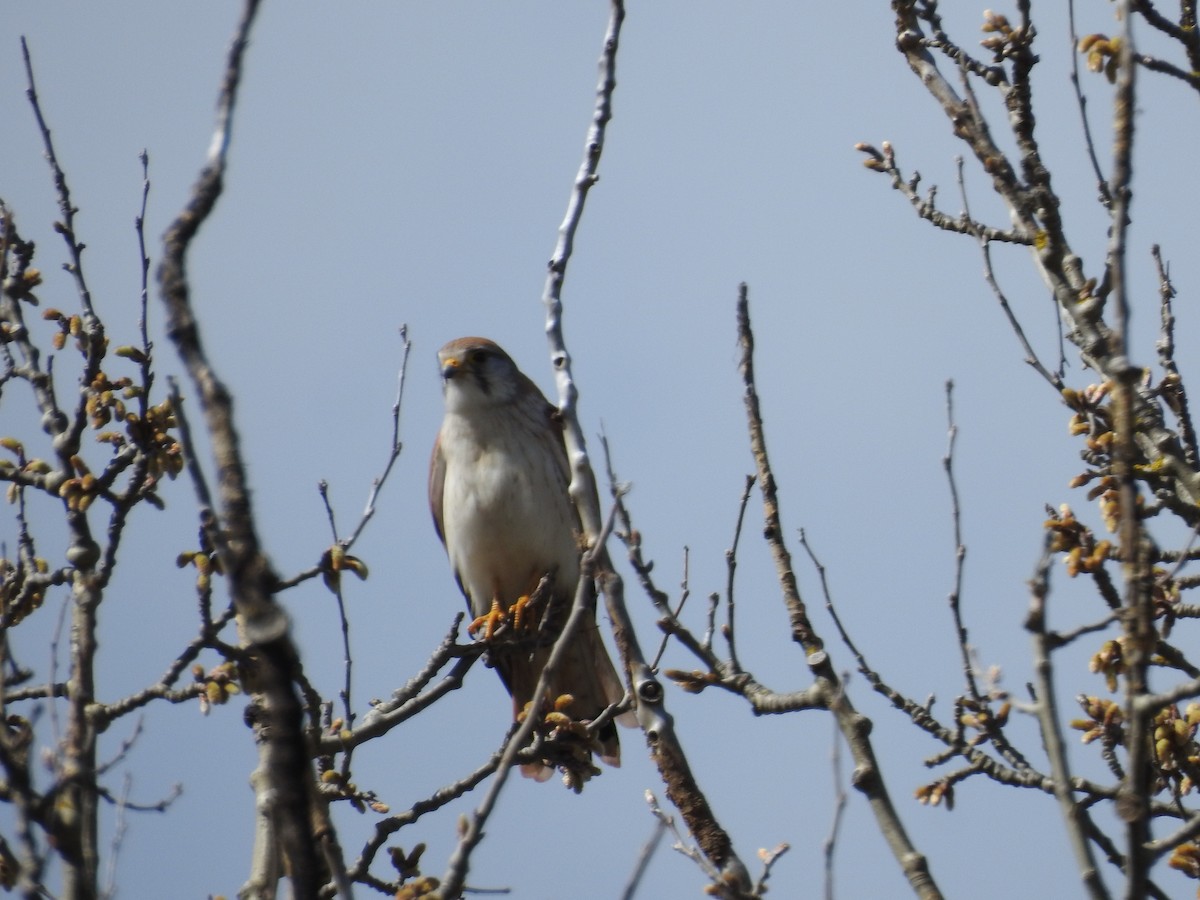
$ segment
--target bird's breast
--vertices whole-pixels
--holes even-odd
[[[533,589],[542,576],[553,571],[558,591],[572,594],[579,575],[579,558],[573,509],[568,498],[566,479],[552,445],[545,443],[549,431],[516,427],[513,417],[494,416],[493,421],[462,423],[449,415],[443,425],[440,444],[446,465],[443,492],[443,526],[449,558],[478,616],[486,612],[494,597],[506,606]]]

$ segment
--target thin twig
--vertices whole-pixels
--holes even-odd
[[[1072,783],[1055,691],[1050,643],[1046,626],[1046,601],[1049,595],[1049,583],[1053,554],[1048,540],[1033,577],[1029,583],[1031,600],[1025,628],[1032,634],[1034,666],[1037,675],[1036,712],[1044,746],[1050,763],[1054,790],[1084,887],[1093,900],[1105,900],[1109,895],[1099,874],[1089,841],[1085,832],[1083,813],[1073,794]]]
[[[1078,51],[1077,47],[1079,38],[1075,22],[1075,0],[1068,0],[1068,12],[1071,70],[1070,79],[1076,99],[1076,104],[1079,111],[1086,150],[1096,179],[1098,198],[1106,210],[1111,210],[1112,198],[1108,183],[1103,174],[1095,148],[1095,144],[1087,113],[1087,99],[1082,90],[1079,74]]]
[[[358,539],[368,523],[374,515],[379,494],[401,453],[404,446],[400,438],[401,414],[408,365],[412,347],[407,325],[401,325],[399,332],[402,348],[402,356],[397,378],[397,387],[395,399],[392,408],[392,424],[391,447],[383,472],[374,480],[360,520],[351,536],[342,542],[346,550],[350,549]]]
[[[1170,275],[1169,268],[1163,260],[1160,246],[1156,244],[1150,247],[1159,282],[1160,310],[1160,336],[1156,343],[1160,364],[1166,374],[1159,386],[1159,392],[1177,419],[1187,462],[1195,467],[1200,459],[1200,447],[1192,419],[1186,390],[1175,360],[1175,319],[1172,302],[1176,294]]]
[[[256,696],[260,729],[259,766],[252,780],[260,803],[253,867],[246,891],[274,891],[275,869],[270,857],[281,848],[295,898],[316,897],[323,881],[319,863],[325,851],[310,824],[316,810],[312,767],[302,723],[303,707],[294,687],[300,676],[300,660],[291,639],[287,616],[271,596],[278,579],[261,545],[252,508],[247,471],[233,419],[231,395],[206,356],[191,298],[186,259],[192,242],[221,197],[245,52],[259,4],[258,0],[246,0],[226,61],[217,106],[217,120],[206,164],[195,182],[188,203],[166,230],[158,280],[167,315],[166,327],[199,398],[218,475],[220,530],[225,537],[221,561],[238,614],[242,637],[258,658],[250,688]]]
[[[680,587],[680,597],[672,615],[677,621],[690,595],[690,550],[686,545],[683,549],[683,571]],[[651,670],[658,671],[662,658],[665,653],[671,637],[671,633],[664,633],[658,649],[650,665]],[[655,589],[651,580],[649,571],[646,567],[635,564],[635,570],[643,580],[643,584],[648,590],[652,599],[655,595]],[[624,520],[628,522],[628,514],[623,503],[619,503],[618,508]],[[630,552],[640,560],[640,549],[630,544]],[[606,459],[608,456],[607,444],[605,447]]]
[[[948,379],[945,384],[945,392],[947,423],[947,448],[942,460],[950,492],[955,558],[954,584],[948,599],[954,623],[958,647],[960,653],[964,677],[969,695],[976,701],[982,701],[975,675],[967,629],[961,613],[961,594],[967,549],[962,539],[961,510],[958,490],[953,468],[955,447],[958,430],[954,417],[953,396],[954,381]]]
[[[604,145],[607,126],[612,117],[612,100],[616,85],[616,64],[620,33],[625,14],[623,0],[610,0],[610,13],[599,63],[600,73],[592,119],[586,138],[584,157],[574,181],[564,218],[558,229],[558,238],[549,262],[542,298],[546,313],[545,327],[558,389],[558,406],[562,416],[564,441],[571,467],[571,477],[568,490],[579,514],[583,532],[592,547],[602,524],[595,476],[587,454],[586,441],[577,413],[578,392],[572,374],[571,357],[566,348],[562,322],[562,289],[588,192],[598,179],[598,167]]]
[[[109,900],[116,895],[116,871],[117,863],[127,830],[126,811],[132,783],[132,775],[127,771],[123,778],[121,792],[116,803],[116,813],[106,870],[105,883],[100,893],[101,900]]]
[[[1133,900],[1144,895],[1150,860],[1143,848],[1150,838],[1148,797],[1150,790],[1150,716],[1139,709],[1138,701],[1148,691],[1147,674],[1156,637],[1150,593],[1151,564],[1148,558],[1148,536],[1141,525],[1135,465],[1140,458],[1136,442],[1135,384],[1141,372],[1129,360],[1129,328],[1130,302],[1126,270],[1127,229],[1130,221],[1132,159],[1135,125],[1135,99],[1137,67],[1134,56],[1131,2],[1123,0],[1117,13],[1123,18],[1123,33],[1118,55],[1118,72],[1114,102],[1114,154],[1110,185],[1114,197],[1106,269],[1111,289],[1109,303],[1113,310],[1112,356],[1114,440],[1112,470],[1118,486],[1119,531],[1125,574],[1126,679],[1127,757],[1126,777],[1118,804],[1120,817],[1126,822],[1126,897]]]
[[[662,818],[656,817],[654,830],[641,848],[630,876],[620,895],[621,900],[633,900],[643,877],[667,830],[667,824]]]
[[[146,418],[154,376],[152,367],[153,353],[153,344],[149,336],[149,282],[150,260],[146,250],[145,231],[145,221],[150,187],[148,154],[144,149],[139,157],[142,169],[143,180],[140,209],[135,221],[135,229],[138,244],[140,281],[139,300],[139,333],[141,344],[142,358],[139,362],[141,373],[141,390],[138,395],[139,412],[143,420]]]
[[[835,723],[833,730],[830,755],[831,771],[834,794],[834,809],[829,832],[823,844],[824,874],[824,900],[834,900],[835,867],[834,863],[838,837],[848,800],[848,795],[843,781],[842,768],[842,740],[840,732]],[[849,673],[843,673],[843,684],[849,679]]]
[[[871,774],[856,780],[855,785],[867,799],[880,831],[913,890],[923,900],[942,897],[926,860],[909,838],[882,776],[870,735],[869,719],[857,711],[844,690],[822,641],[812,626],[800,594],[790,555],[784,540],[775,478],[767,454],[765,432],[753,366],[754,338],[750,323],[748,289],[744,282],[739,288],[737,306],[737,327],[741,358],[740,362],[749,435],[764,507],[764,535],[775,562],[777,579],[790,622],[792,637],[804,650],[807,664],[814,678],[813,691],[818,694],[832,712],[852,754],[857,772]]]
[[[1063,386],[1062,373],[1065,367],[1065,349],[1063,345],[1062,323],[1061,316],[1056,316],[1059,341],[1060,358],[1058,371],[1052,372],[1042,362],[1034,350],[1012,308],[1006,294],[1000,286],[993,267],[991,249],[992,240],[981,234],[978,239],[984,266],[984,278],[1000,306],[1013,332],[1020,343],[1025,354],[1025,362],[1053,387],[1061,392]],[[969,215],[969,202],[966,190],[963,168],[963,157],[956,157],[957,179],[965,215]]]
[[[48,125],[44,117],[35,84],[30,52],[26,40],[23,35],[20,40],[27,82],[26,94],[32,108],[42,137],[46,160],[51,168],[56,189],[61,219],[56,229],[66,242],[71,261],[64,267],[74,276],[85,316],[91,321],[91,328],[99,328],[100,324],[93,307],[91,295],[84,276],[82,255],[85,245],[78,240],[75,228],[75,215],[78,210],[73,203],[65,174],[59,162]]]
[[[729,648],[730,661],[735,672],[740,671],[741,667],[737,657],[735,639],[735,603],[734,594],[735,574],[737,566],[737,553],[746,512],[756,478],[753,474],[747,476],[738,511],[733,540],[730,549],[726,552],[727,572],[726,594],[727,620],[725,635]]]
[[[365,845],[359,857],[348,870],[348,876],[357,881],[372,884],[369,874],[371,863],[390,837],[402,828],[415,822],[423,816],[439,809],[473,789],[486,778],[497,770],[501,760],[503,747],[469,775],[439,789],[427,798],[415,802],[405,811],[377,822],[372,835]],[[323,897],[332,896],[332,891],[326,889],[321,892]],[[394,894],[396,887],[389,884],[386,889]],[[508,738],[507,734],[503,745],[507,746]]]

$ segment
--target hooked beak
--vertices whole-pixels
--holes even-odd
[[[460,373],[462,361],[457,357],[449,357],[441,361],[441,376],[444,381],[449,381]]]

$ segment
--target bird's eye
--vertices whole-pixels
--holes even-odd
[[[488,356],[486,349],[477,349],[471,352],[471,361],[476,364],[481,364],[485,362]]]

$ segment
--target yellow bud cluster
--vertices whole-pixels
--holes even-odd
[[[430,876],[422,876],[411,883],[401,886],[394,896],[396,900],[420,900],[424,898],[428,900],[436,900],[436,892],[441,883],[438,879]]]
[[[192,666],[193,681],[204,686],[199,699],[202,713],[207,714],[213,706],[226,704],[232,697],[241,693],[241,689],[237,681],[237,669],[233,662],[224,662],[206,672],[201,665]]]
[[[714,673],[695,670],[689,672],[675,669],[667,669],[662,673],[674,682],[686,692],[697,694],[706,688],[718,682],[718,676]]]
[[[1193,879],[1200,879],[1200,846],[1192,842],[1187,842],[1176,847],[1168,861],[1168,865],[1172,868],[1183,873]]]
[[[1086,744],[1104,737],[1107,744],[1124,745],[1124,715],[1120,705],[1110,700],[1093,696],[1080,696],[1079,701],[1088,719],[1071,721],[1072,729],[1083,731],[1082,742]]]
[[[197,571],[196,585],[198,590],[205,592],[211,588],[211,575],[224,573],[219,556],[214,552],[207,553],[200,551],[184,551],[177,556],[176,563],[178,568],[193,566]]]
[[[76,338],[76,348],[81,352],[86,352],[86,344],[81,338],[83,331],[83,325],[82,318],[77,314],[68,315],[55,308],[47,308],[42,315],[43,320],[54,322],[58,329],[52,337],[52,345],[57,351],[64,348],[68,336]]]
[[[1111,38],[1099,33],[1094,33],[1085,36],[1078,41],[1078,51],[1086,55],[1089,70],[1098,73],[1103,71],[1110,83],[1115,83],[1117,71],[1119,66],[1119,55],[1122,43],[1120,36]]]
[[[46,575],[49,571],[49,565],[45,559],[37,557],[32,560],[32,566],[27,559],[24,564],[0,557],[0,606],[5,612],[7,626],[11,627],[19,623],[43,604],[49,582],[37,578],[31,580],[30,575]]]
[[[1185,772],[1179,783],[1180,794],[1189,794],[1195,785],[1188,773],[1193,772],[1200,763],[1200,749],[1195,742],[1197,724],[1200,720],[1200,707],[1193,702],[1181,716],[1176,706],[1171,705],[1164,708],[1154,717],[1152,738],[1157,763],[1164,774]]]
[[[1114,692],[1117,688],[1117,678],[1126,671],[1126,655],[1124,651],[1124,638],[1106,640],[1088,663],[1090,671],[1104,675],[1108,689]]]
[[[361,580],[366,580],[369,574],[368,568],[362,560],[347,553],[345,547],[339,543],[327,549],[322,556],[319,566],[326,586],[335,593],[340,589],[340,576],[343,571],[351,571]]]
[[[1075,517],[1070,506],[1063,503],[1058,515],[1045,521],[1043,527],[1052,532],[1051,541],[1051,550],[1066,553],[1065,562],[1068,574],[1074,577],[1082,573],[1091,573],[1097,571],[1112,554],[1112,543],[1106,540],[1096,541],[1093,532]]]
[[[980,40],[980,45],[994,53],[999,60],[1008,55],[1018,44],[1025,34],[1024,29],[1013,27],[1006,16],[989,9],[984,11],[984,20],[981,30],[993,36]]]
[[[921,805],[937,806],[945,803],[947,810],[953,810],[954,792],[953,784],[947,779],[941,779],[930,784],[918,787],[914,796]]]
[[[59,497],[64,500],[68,510],[82,512],[86,511],[95,499],[98,492],[98,482],[83,459],[77,455],[72,457],[70,461],[77,476],[65,479],[60,484],[57,492]]]
[[[155,481],[165,475],[173,480],[182,470],[184,462],[182,447],[172,433],[177,424],[171,402],[168,400],[147,409],[145,416],[141,417],[130,411],[123,418],[129,440],[145,452],[149,463],[148,477]]]

